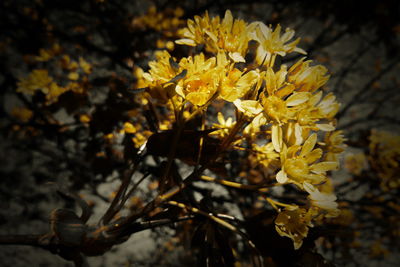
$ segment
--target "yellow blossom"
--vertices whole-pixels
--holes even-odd
[[[79,74],[76,72],[70,72],[68,75],[68,79],[73,80],[75,81],[79,79]]]
[[[86,74],[90,74],[92,70],[92,68],[91,64],[86,61],[86,60],[81,57],[79,59],[79,65]]]
[[[40,62],[44,62],[48,61],[61,52],[61,48],[59,44],[55,43],[50,49],[43,49],[43,48],[39,50],[39,56],[37,56],[36,55],[35,60]]]
[[[132,22],[133,27],[148,28],[163,32],[164,36],[174,36],[177,27],[181,26],[185,22],[179,18],[183,16],[184,12],[182,8],[170,9],[168,8],[163,11],[157,11],[156,7],[152,5],[148,10],[146,14],[140,17],[136,17]]]
[[[303,238],[307,237],[309,228],[307,227],[312,227],[311,218],[306,210],[297,206],[293,205],[293,206],[287,208],[286,207],[284,211],[280,212],[275,220],[275,228],[279,235],[292,239],[294,246],[296,250],[300,248],[303,242]]]
[[[247,51],[249,39],[249,29],[247,23],[239,19],[233,19],[231,12],[227,10],[224,17],[221,22],[219,15],[210,19],[207,11],[203,17],[195,16],[193,20],[188,19],[187,27],[181,30],[181,36],[185,38],[175,41],[179,44],[183,44],[191,46],[195,46],[199,44],[204,44],[207,51],[217,54],[221,50],[226,51],[234,62],[244,62]]]
[[[317,139],[317,135],[314,133],[309,136],[302,146],[294,145],[288,148],[284,148],[281,152],[281,161],[282,169],[277,173],[276,178],[279,183],[283,183],[292,182],[301,187],[303,182],[308,182],[314,184],[320,183],[326,179],[326,172],[337,168],[338,164],[335,162],[326,161],[320,162],[316,162],[322,157],[322,149],[318,148],[314,149]]]
[[[52,82],[48,88],[48,92],[46,94],[46,104],[51,104],[57,101],[60,95],[67,91],[68,89],[61,87],[54,82]]]
[[[235,121],[234,123],[232,117],[228,117],[226,120],[221,112],[218,112],[217,117],[218,123],[215,123],[214,122],[213,127],[214,128],[220,129],[211,133],[209,134],[212,135],[217,135],[221,137],[226,137],[224,136],[228,135],[229,131],[236,123]]]
[[[217,93],[219,82],[219,75],[217,72],[216,62],[216,58],[214,57],[206,60],[203,53],[195,56],[194,58],[190,57],[182,59],[179,64],[182,69],[187,70],[187,74],[185,78],[179,81],[175,89],[178,94],[189,101],[195,105],[201,106],[205,104],[210,100],[213,95]]]
[[[325,151],[326,151],[325,160],[339,162],[338,156],[343,152],[346,146],[344,143],[346,140],[343,135],[343,131],[334,131],[330,132],[326,132],[324,140],[324,142],[321,142],[320,145],[323,146]]]
[[[399,160],[400,156],[400,136],[390,132],[374,130],[371,131],[369,148],[370,154],[370,163],[373,169],[377,171],[378,175],[382,180],[381,185],[384,190],[395,189],[400,187],[400,174],[399,176],[400,168]]]
[[[11,116],[12,116],[20,121],[25,123],[29,121],[33,116],[33,112],[29,109],[24,107],[14,107],[11,112]]]
[[[91,121],[91,117],[87,114],[81,114],[79,117],[80,122],[85,123],[89,123]]]
[[[255,22],[251,24],[255,27],[255,31],[251,34],[252,38],[258,42],[259,44],[257,51],[256,58],[258,64],[267,63],[271,62],[272,56],[276,55],[285,56],[287,53],[296,52],[303,54],[307,53],[302,49],[295,46],[300,42],[300,37],[293,41],[289,41],[293,38],[295,31],[288,28],[286,28],[285,33],[281,36],[281,26],[278,24],[275,30],[261,22]]]
[[[271,142],[264,145],[261,145],[253,144],[252,148],[255,153],[257,164],[261,164],[264,168],[270,168],[271,163],[275,163],[279,158],[279,153],[275,153],[273,145]]]
[[[337,198],[334,194],[321,192],[315,187],[311,184],[307,182],[304,182],[303,185],[304,189],[309,193],[309,197],[313,206],[318,208],[324,212],[325,214],[326,212],[325,217],[334,217],[338,216],[340,212],[338,208],[338,204],[335,202]]]
[[[39,90],[46,94],[49,90],[49,87],[53,80],[48,74],[48,71],[44,69],[36,69],[31,72],[27,77],[20,79],[18,83],[16,84],[18,85],[17,92],[20,92],[28,94],[34,94],[36,90],[37,92]]]
[[[330,75],[327,74],[327,70],[323,65],[310,66],[311,60],[304,61],[305,58],[302,58],[292,66],[289,70],[288,75],[288,81],[295,85],[297,91],[304,92],[313,92],[322,87],[329,79]]]
[[[314,130],[333,131],[335,127],[332,122],[333,118],[339,109],[339,105],[336,101],[335,96],[331,93],[327,94],[321,101],[322,95],[322,91],[314,94],[305,102],[296,107],[297,109],[296,119],[302,127],[308,127]]]
[[[220,97],[227,101],[232,102],[239,98],[242,98],[254,85],[258,84],[260,76],[258,72],[254,70],[250,71],[246,73],[234,67],[234,63],[230,64],[226,57],[224,53],[219,53],[217,57],[217,63],[220,70],[221,75],[220,79],[219,92]],[[258,90],[255,87],[254,90]]]
[[[129,122],[125,122],[124,125],[124,132],[126,133],[133,134],[137,132],[137,130],[132,123]]]
[[[365,153],[358,153],[356,154],[347,154],[345,158],[345,163],[344,165],[347,170],[351,173],[355,175],[360,175],[362,171],[366,168],[367,164],[366,157],[364,154]]]

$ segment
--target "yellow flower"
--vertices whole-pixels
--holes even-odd
[[[261,127],[266,125],[266,118],[260,112],[260,114],[253,118],[249,124],[247,125],[243,131],[243,134],[247,139],[250,138],[254,140],[256,139],[259,134],[261,130]]]
[[[67,91],[67,89],[59,86],[54,82],[52,82],[48,88],[48,91],[46,95],[46,104],[51,104],[57,101],[60,95]]]
[[[33,116],[33,112],[29,109],[24,107],[14,107],[11,112],[11,116],[25,123],[29,121]]]
[[[195,57],[182,58],[177,64],[166,50],[157,55],[157,60],[149,63],[150,69],[148,73],[144,73],[143,76],[150,88],[150,94],[154,97],[162,99],[169,99],[176,93],[194,105],[201,106],[207,103],[218,91],[221,70],[217,66],[215,56],[206,60],[203,53],[193,56]]]
[[[137,130],[133,124],[129,122],[125,122],[124,125],[124,129],[123,129],[125,133],[133,134],[137,132]]]
[[[80,122],[85,123],[89,123],[91,121],[91,117],[87,114],[81,114],[79,117]]]
[[[390,252],[384,245],[383,247],[382,241],[378,239],[378,240],[375,241],[370,248],[370,257],[372,258],[376,258],[387,257],[390,253]]]
[[[37,56],[36,55],[35,60],[40,62],[44,62],[48,61],[61,52],[61,48],[59,44],[55,43],[50,49],[40,49],[39,52],[39,56]]]
[[[258,71],[253,70],[246,73],[234,67],[234,63],[229,64],[224,53],[219,53],[217,57],[218,65],[221,75],[220,79],[219,92],[220,97],[227,101],[232,102],[239,98],[242,98],[254,85],[258,84],[260,76]],[[252,89],[257,90],[257,87]]]
[[[298,122],[295,122],[291,121],[286,124],[282,127],[284,141],[285,141],[286,145],[290,146],[295,145],[301,145],[304,141],[304,139],[308,138],[309,134],[310,131],[306,129],[303,129]]]
[[[325,160],[330,161],[334,161],[339,162],[338,156],[344,151],[346,146],[344,143],[346,140],[343,135],[343,131],[334,131],[330,132],[326,132],[324,140],[324,142],[321,142],[320,145],[323,146],[325,151],[326,151]]]
[[[296,88],[291,84],[286,81],[287,72],[284,64],[280,70],[275,73],[271,68],[267,68],[267,71],[263,75],[265,80],[266,88],[265,92],[261,96],[261,101],[263,105],[265,114],[268,119],[279,124],[288,122],[288,120],[293,119],[297,109],[295,107],[308,101],[312,94],[305,92],[293,92]]]
[[[258,64],[270,62],[273,55],[285,56],[287,53],[296,52],[303,54],[307,53],[302,49],[295,46],[300,42],[300,38],[293,41],[289,41],[293,38],[295,31],[288,28],[286,28],[285,33],[281,36],[281,26],[278,24],[275,30],[261,22],[255,22],[251,24],[255,29],[253,33],[251,33],[252,38],[259,43],[256,56],[256,60]]]
[[[399,162],[400,154],[400,136],[389,132],[383,131],[371,130],[369,150],[370,152],[370,163],[373,169],[377,172],[378,176],[382,179],[381,185],[384,190],[388,190],[393,189],[400,188],[400,166]]]
[[[249,29],[247,25],[243,20],[233,19],[231,12],[227,10],[222,21],[221,22],[219,15],[211,19],[210,18],[207,11],[203,17],[195,16],[193,20],[188,19],[187,27],[181,30],[181,35],[184,39],[177,40],[176,43],[192,46],[195,46],[199,44],[204,44],[207,51],[216,54],[221,50],[228,52],[231,59],[235,62],[244,62],[247,51],[249,39]]]
[[[183,9],[179,8],[173,9],[168,8],[161,12],[158,12],[155,6],[151,6],[148,10],[146,14],[140,17],[137,17],[131,22],[134,27],[155,29],[157,31],[161,31],[166,36],[174,36],[177,27],[181,26],[185,22],[179,18],[182,17],[184,13]]]
[[[156,54],[156,61],[150,61],[149,64],[150,69],[148,73],[143,73],[143,78],[149,83],[153,86],[157,85],[161,85],[169,81],[173,78],[178,74],[178,70],[171,65],[169,61],[173,59],[170,54],[165,49],[159,53]]]
[[[86,60],[81,57],[79,59],[79,64],[82,69],[86,74],[90,74],[92,70],[92,68],[91,64],[86,61]]]
[[[48,74],[48,71],[44,69],[36,69],[31,72],[27,77],[20,79],[18,83],[17,82],[18,89],[17,87],[17,92],[20,92],[28,94],[34,94],[36,90],[37,92],[39,90],[46,94],[49,90],[49,87],[53,80]]]
[[[286,65],[282,65],[279,71],[275,72],[274,73],[273,69],[269,66],[265,72],[263,72],[263,77],[265,81],[266,87],[266,93],[270,96],[274,95],[280,98],[286,97],[286,96],[290,94],[295,90],[295,86],[294,85],[287,82],[287,67]]]
[[[288,81],[296,86],[296,91],[305,92],[314,92],[321,87],[328,81],[331,76],[327,74],[327,70],[323,65],[310,66],[311,60],[304,61],[305,57],[294,64],[289,70]]]
[[[213,124],[213,128],[221,129],[210,133],[210,135],[217,135],[221,137],[224,137],[228,135],[229,131],[236,123],[235,121],[234,123],[232,117],[228,117],[226,120],[221,112],[218,112],[217,116],[218,124],[216,123]]]
[[[68,75],[68,79],[75,81],[79,79],[79,74],[76,72],[70,72]]]
[[[309,228],[307,227],[312,227],[311,218],[306,210],[297,206],[293,205],[294,206],[286,207],[284,211],[280,212],[275,220],[275,228],[279,235],[292,239],[294,246],[296,250],[300,248],[302,244],[305,237],[307,237]]]
[[[274,96],[269,96],[265,98],[263,98],[263,103],[264,111],[268,118],[280,123],[283,121],[287,121],[293,114],[286,104],[285,101],[278,97]]]
[[[328,171],[337,169],[338,164],[335,162],[325,161],[316,163],[316,161],[320,159],[322,155],[322,149],[319,148],[313,149],[317,141],[317,135],[314,133],[309,136],[302,146],[294,145],[288,148],[284,148],[281,152],[281,170],[277,173],[276,178],[279,183],[286,183],[291,182],[301,187],[303,182],[308,182],[314,184],[320,183],[326,179],[326,172]]]
[[[347,170],[351,173],[355,175],[360,175],[363,169],[365,169],[367,165],[366,157],[365,157],[364,153],[358,153],[356,154],[347,154],[345,158],[345,163],[344,165]]]
[[[185,99],[189,101],[194,105],[201,106],[205,104],[217,93],[219,82],[219,76],[218,69],[216,66],[216,59],[215,57],[205,60],[204,54],[200,54],[195,56],[194,58],[190,57],[182,59],[179,64],[182,69],[187,71],[187,75],[182,79],[178,83],[175,89],[177,93]]]
[[[311,201],[312,206],[316,207],[323,211],[325,214],[326,212],[325,217],[329,218],[330,217],[334,217],[338,216],[340,212],[338,208],[338,204],[335,202],[337,198],[334,194],[321,192],[315,187],[311,184],[307,182],[304,182],[303,185],[304,189],[309,193],[309,198]]]
[[[279,158],[279,153],[275,153],[273,145],[271,142],[264,145],[258,145],[254,143],[252,146],[253,151],[255,152],[257,163],[257,165],[261,164],[264,168],[268,169],[270,167],[271,163],[275,163]]]
[[[306,127],[312,128],[313,130],[332,131],[336,129],[332,123],[333,118],[339,109],[339,103],[336,102],[335,96],[331,93],[327,94],[321,101],[322,95],[322,91],[314,94],[305,102],[296,107],[297,111],[296,117],[297,121],[301,126]],[[301,93],[307,93],[306,91]]]

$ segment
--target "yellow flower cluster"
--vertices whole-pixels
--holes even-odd
[[[372,168],[376,171],[378,175],[382,180],[381,185],[384,190],[398,189],[400,186],[400,166],[399,162],[400,156],[400,136],[389,132],[383,131],[373,130],[370,135],[369,156],[369,161]]]
[[[203,106],[213,98],[219,97],[227,101],[232,102],[245,95],[258,80],[259,74],[254,70],[246,72],[234,67],[234,63],[229,61],[224,53],[219,53],[214,57],[206,59],[203,53],[191,57],[183,58],[177,64],[167,51],[157,54],[157,60],[149,63],[150,69],[148,73],[144,73],[143,76],[147,82],[146,86],[150,86],[150,91],[153,96],[158,96],[163,99],[173,97],[176,93],[185,100],[197,106]]]
[[[180,18],[183,16],[184,12],[182,8],[171,9],[167,9],[162,12],[158,12],[155,6],[150,7],[145,15],[136,18],[132,21],[132,25],[137,28],[148,28],[153,29],[157,31],[162,32],[168,36],[172,35],[174,34],[174,30],[183,25],[184,21]]]
[[[35,69],[25,77],[20,78],[17,84],[17,91],[29,95],[33,95],[40,90],[46,97],[46,104],[49,105],[57,102],[60,95],[70,90],[77,93],[83,93],[84,91],[82,84],[87,81],[87,77],[91,72],[92,66],[87,61],[80,57],[78,61],[72,60],[68,54],[61,54],[61,50],[60,45],[56,44],[49,49],[42,49],[39,51],[39,55],[34,58],[37,62],[46,61],[54,64],[58,67],[60,67],[67,73],[62,77],[50,76],[48,69]],[[67,80],[68,82],[63,85],[55,81],[54,77],[58,80],[62,78]]]
[[[192,47],[203,45],[205,52],[199,52],[187,57],[177,58],[167,51],[157,52],[155,60],[150,62],[148,72],[137,71],[140,88],[146,88],[145,93],[147,99],[153,103],[160,103],[173,111],[177,122],[199,115],[207,116],[207,109],[215,103],[223,103],[235,109],[236,117],[224,117],[223,113],[218,113],[217,122],[209,125],[216,129],[212,134],[221,139],[222,144],[234,149],[250,150],[249,165],[262,170],[264,177],[275,181],[276,185],[293,184],[299,189],[308,193],[308,204],[303,206],[281,203],[270,198],[265,198],[279,212],[276,222],[276,229],[280,235],[291,238],[296,249],[301,246],[303,238],[307,236],[308,230],[318,218],[338,216],[339,212],[334,193],[325,191],[322,184],[329,183],[328,172],[337,169],[339,165],[338,156],[344,149],[344,138],[341,131],[334,131],[336,125],[335,116],[339,109],[339,104],[332,93],[324,94],[321,89],[329,79],[327,68],[302,58],[290,66],[278,63],[277,57],[283,57],[292,52],[306,54],[304,50],[298,47],[299,38],[293,40],[294,30],[287,28],[283,33],[280,24],[274,28],[258,21],[249,24],[242,20],[233,18],[232,13],[228,10],[222,19],[218,16],[210,17],[208,13],[188,20],[187,26],[179,31],[180,39],[175,43]],[[256,47],[249,46],[250,41],[256,42]],[[252,58],[249,54],[255,54],[254,62],[249,62]],[[318,136],[326,138],[318,141]]]

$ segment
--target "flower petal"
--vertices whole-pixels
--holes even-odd
[[[288,180],[287,174],[282,170],[280,170],[276,175],[276,179],[278,183],[286,183]]]
[[[237,107],[239,111],[244,112],[246,116],[253,117],[251,116],[258,115],[261,111],[262,113],[263,108],[259,102],[255,100],[246,100],[242,101],[239,99],[238,99],[233,102],[236,107]]]
[[[191,46],[195,46],[197,45],[195,41],[191,39],[184,38],[182,39],[176,40],[175,43],[178,44]]]
[[[317,135],[314,133],[312,133],[304,143],[301,151],[300,156],[304,156],[308,154],[311,150],[312,151],[316,143],[317,139]]]
[[[294,93],[287,99],[286,100],[286,105],[289,106],[296,106],[305,102],[310,98],[310,93],[306,92],[300,92],[298,93]]]
[[[245,62],[245,60],[242,55],[238,52],[233,52],[235,53],[229,52],[229,56],[235,63],[240,62]]]
[[[282,145],[283,141],[283,136],[282,129],[279,125],[273,124],[271,130],[271,137],[274,148],[277,152],[280,152],[281,150]]]
[[[331,124],[316,124],[316,127],[321,130],[324,131],[334,131],[335,129],[335,127]]]
[[[338,165],[338,163],[336,162],[330,162],[326,161],[328,162],[322,162],[314,164],[310,166],[310,170],[315,173],[320,174],[324,173],[327,171],[333,170],[337,169]]]

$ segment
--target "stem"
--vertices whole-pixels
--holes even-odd
[[[172,145],[170,150],[168,154],[167,163],[159,184],[160,184],[160,191],[163,192],[164,186],[165,181],[169,175],[172,164],[175,157],[176,152],[179,140],[185,124],[183,117],[184,105],[183,103],[176,118],[176,124],[177,126],[175,131],[175,135],[173,136]]]
[[[266,192],[268,191],[268,187],[264,187],[257,185],[247,185],[235,182],[225,180],[211,177],[207,176],[201,176],[200,178],[205,181],[214,182],[227,186],[240,189],[253,190],[255,190],[261,192]]]
[[[4,235],[6,236],[0,235],[0,244],[3,245],[23,245],[41,247],[43,246],[39,244],[39,239],[44,235]]]

